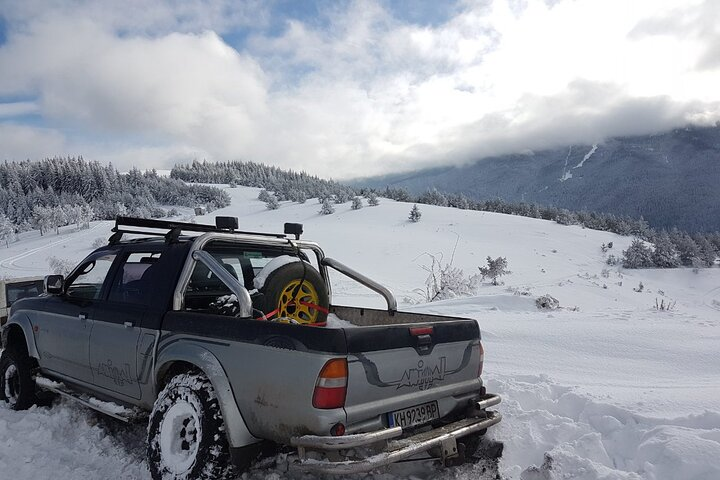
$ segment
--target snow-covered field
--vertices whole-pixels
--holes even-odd
[[[503,478],[538,479],[720,479],[720,268],[706,269],[694,274],[690,269],[629,271],[605,265],[601,244],[615,243],[609,252],[619,256],[631,238],[526,218],[421,205],[422,218],[418,224],[406,220],[412,205],[381,199],[381,205],[352,211],[349,203],[336,206],[336,214],[321,217],[314,199],[303,205],[282,202],[279,210],[269,211],[257,199],[257,188],[227,189],[233,198],[232,206],[211,214],[240,216],[241,230],[281,231],[284,221],[304,223],[305,237],[322,243],[325,253],[391,287],[405,309],[476,318],[481,326],[486,354],[485,377],[489,390],[503,395],[503,421],[488,434],[506,445],[498,470]],[[149,478],[144,461],[143,428],[128,428],[71,404],[63,403],[50,409],[37,407],[26,413],[0,409],[0,479]],[[78,261],[91,251],[94,240],[110,236],[111,222],[95,222],[90,230],[75,232],[68,226],[58,235],[24,234],[21,241],[0,249],[0,277],[47,274],[47,257],[53,256]],[[503,286],[482,285],[476,296],[418,305],[431,255],[449,260],[455,248],[453,264],[471,275],[488,257],[507,256],[511,272]],[[481,463],[443,471],[427,464],[406,464],[373,476],[377,478],[495,478]],[[333,277],[334,303],[383,307],[382,298],[339,275]],[[248,478],[294,478],[282,456],[265,461],[244,476]],[[547,293],[559,299],[562,309],[550,312],[537,310],[533,299]],[[671,311],[656,311],[656,300],[675,303]],[[197,218],[198,222],[213,222],[210,216]]]

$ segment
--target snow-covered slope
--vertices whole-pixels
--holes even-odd
[[[337,206],[334,215],[321,216],[315,199],[301,205],[282,202],[279,210],[269,211],[257,199],[257,188],[228,189],[234,204],[213,214],[239,216],[242,230],[281,231],[284,221],[305,223],[305,238],[320,242],[328,256],[336,258],[391,287],[407,309],[476,318],[481,325],[486,353],[485,377],[490,390],[503,394],[503,422],[489,434],[506,445],[499,469],[503,477],[529,480],[563,478],[604,479],[720,479],[720,321],[720,269],[701,270],[697,275],[688,269],[628,271],[606,265],[600,246],[613,241],[615,256],[629,245],[631,238],[526,218],[421,205],[422,219],[416,224],[407,220],[411,205],[382,199],[379,206],[352,211],[349,203]],[[53,409],[37,408],[28,414],[0,410],[0,470],[17,472],[16,478],[78,479],[78,472],[96,472],[97,478],[146,478],[140,429],[125,431],[77,407],[64,404]],[[8,249],[0,248],[0,275],[17,276],[46,273],[48,255],[80,261],[97,237],[109,237],[111,222],[97,222],[92,230],[40,237],[32,233]],[[511,270],[503,286],[481,285],[477,295],[427,304],[419,304],[431,256],[441,257],[473,275],[488,256],[506,256]],[[334,303],[383,307],[382,298],[337,274],[333,278]],[[481,465],[467,466],[447,472],[407,465],[392,469],[388,476],[492,478]],[[287,477],[281,457],[255,468],[249,478]],[[563,308],[552,312],[538,311],[533,300],[544,293],[556,297]],[[655,310],[655,301],[675,302],[670,312]]]

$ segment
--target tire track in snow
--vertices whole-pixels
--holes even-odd
[[[106,226],[106,221],[101,221],[89,229],[77,234],[71,234],[67,237],[59,240],[53,241],[48,244],[28,250],[16,255],[11,256],[0,261],[0,267],[8,270],[21,271],[26,272],[34,269],[27,267],[21,267],[15,262],[22,260],[43,250],[50,248],[76,240],[80,237],[84,237],[101,227]]]

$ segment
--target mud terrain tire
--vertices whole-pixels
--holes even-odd
[[[220,406],[211,383],[207,377],[200,373],[182,373],[171,378],[158,396],[150,416],[148,428],[148,464],[153,480],[198,480],[226,478],[231,472],[229,449]]]
[[[9,347],[3,351],[0,360],[0,401],[5,402],[12,410],[23,410],[27,409],[37,402],[35,380],[32,376],[32,361],[26,352],[19,350],[14,347]]]

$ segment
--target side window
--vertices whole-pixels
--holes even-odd
[[[157,252],[136,252],[128,255],[116,274],[110,289],[109,300],[140,305],[150,305],[152,298],[153,285],[157,282],[157,278],[154,278],[158,272],[157,263],[160,258],[161,254]]]
[[[7,305],[0,305],[0,307],[7,306],[5,307],[10,307],[14,302],[23,298],[37,296],[43,293],[43,281],[35,281],[33,282],[25,282],[6,285],[6,301]]]
[[[83,265],[79,274],[71,281],[66,290],[66,294],[71,297],[91,300],[100,298],[102,287],[106,277],[116,257],[116,254],[108,254],[97,258]]]

